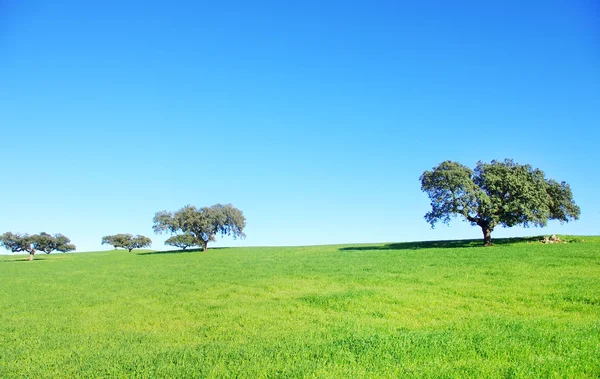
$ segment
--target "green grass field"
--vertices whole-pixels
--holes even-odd
[[[479,247],[480,241],[432,242],[376,245],[210,249],[206,252],[138,252],[114,251],[97,253],[37,255],[35,261],[26,263],[24,256],[0,256],[0,378],[89,377],[332,377],[343,378],[412,376],[423,377],[600,377],[600,237],[571,237],[572,243],[547,245],[525,240],[497,240],[492,248]]]

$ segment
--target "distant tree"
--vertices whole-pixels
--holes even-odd
[[[43,232],[39,234],[31,236],[33,243],[33,249],[49,254],[54,251],[58,251],[65,252],[72,251],[76,249],[75,245],[70,243],[71,242],[69,238],[59,233],[54,235]]]
[[[0,245],[14,253],[17,252],[25,252],[29,253],[29,261],[33,260],[35,252],[35,250],[32,245],[33,245],[33,240],[31,235],[19,233],[6,232],[0,236]]]
[[[117,234],[115,235],[104,236],[102,239],[102,244],[107,244],[111,245],[116,249],[120,247],[126,249],[130,252],[134,249],[139,248],[147,247],[151,246],[152,242],[150,238],[140,235],[134,236],[130,234]]]
[[[243,231],[246,221],[241,211],[230,204],[225,205],[219,204],[208,207],[204,207],[199,209],[194,206],[188,205],[175,212],[162,211],[155,213],[153,229],[157,233],[163,233],[167,232],[173,234],[180,232],[192,236],[196,245],[202,246],[203,251],[207,251],[207,245],[209,241],[215,241],[216,234],[233,236],[233,238],[245,238]]]
[[[113,246],[113,247],[116,251],[117,247],[115,244],[113,244],[112,236],[103,236],[101,241],[101,245],[105,245],[106,244]]]
[[[177,235],[169,237],[165,242],[165,245],[168,245],[178,247],[184,250],[189,247],[195,246],[199,245],[198,244],[195,237],[189,234],[180,234],[182,235]]]
[[[131,239],[125,247],[130,253],[133,249],[137,249],[146,247],[150,247],[152,243],[151,239],[145,236],[141,235],[137,235]]]
[[[0,245],[13,252],[25,252],[29,253],[29,261],[33,260],[36,250],[49,254],[54,251],[59,251],[63,252],[72,251],[76,248],[66,236],[59,234],[51,235],[44,232],[34,235],[6,232],[0,236]]]
[[[118,234],[114,235],[104,236],[102,239],[102,243],[100,244],[106,244],[111,245],[113,246],[115,250],[120,247],[121,248],[126,248],[126,247],[129,242],[133,237],[131,234]]]
[[[457,162],[449,161],[443,162],[431,171],[425,171],[420,178],[422,188],[428,195],[431,201],[432,210],[426,214],[425,218],[433,227],[439,221],[448,224],[452,217],[461,216],[472,225],[481,227],[484,238],[484,246],[492,245],[491,234],[497,225],[508,227],[519,225],[526,227],[535,226],[542,227],[547,225],[548,220],[557,220],[567,222],[579,219],[580,208],[575,204],[570,187],[567,183],[545,178],[544,172],[529,165],[520,165],[507,158],[504,162],[494,160],[489,163],[478,162],[475,171]]]

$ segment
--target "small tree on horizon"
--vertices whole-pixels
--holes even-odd
[[[484,246],[492,245],[491,234],[496,226],[512,227],[517,225],[542,227],[547,225],[548,220],[557,220],[567,222],[579,219],[580,208],[575,204],[570,187],[566,182],[559,183],[554,180],[545,178],[544,172],[529,165],[520,165],[506,158],[503,162],[494,160],[489,163],[478,162],[475,171],[457,162],[449,161],[443,162],[431,171],[425,171],[420,178],[422,189],[430,197],[432,210],[425,215],[425,219],[433,228],[438,221],[448,224],[452,217],[460,216],[472,225],[482,228]]]
[[[33,249],[49,254],[54,251],[66,252],[75,250],[76,246],[72,244],[69,238],[59,233],[53,235],[43,232],[39,234],[31,236],[33,243]]]
[[[189,247],[198,246],[196,239],[192,235],[188,234],[182,234],[178,235],[172,236],[165,241],[165,245],[168,245],[181,248],[183,250]]]
[[[32,261],[34,257],[35,251],[32,246],[33,242],[32,238],[29,234],[25,233],[18,233],[6,232],[0,236],[0,245],[10,251],[14,253],[19,252],[25,252],[29,253],[29,260]]]
[[[194,206],[187,205],[175,212],[162,211],[155,213],[153,228],[156,234],[167,233],[175,234],[179,232],[192,236],[196,245],[202,246],[203,251],[207,251],[207,245],[209,241],[215,241],[216,234],[225,235],[229,235],[234,238],[245,238],[243,231],[246,221],[241,211],[230,204],[224,205],[218,204],[208,207],[204,207],[199,209]]]
[[[148,237],[141,235],[136,235],[136,236],[130,239],[126,245],[125,248],[130,252],[134,249],[138,249],[146,247],[150,247],[152,243],[152,240]]]
[[[115,235],[110,235],[102,237],[102,241],[101,243],[102,245],[107,244],[113,246],[116,251],[119,247],[124,248],[127,243],[133,236],[130,234],[117,234]]]
[[[139,248],[150,247],[152,243],[151,239],[147,237],[142,235],[138,235],[134,236],[130,234],[118,234],[114,235],[104,236],[102,239],[102,244],[107,244],[111,245],[116,249],[120,247],[126,249],[130,252],[134,249]]]
[[[68,252],[76,249],[75,245],[71,244],[69,238],[59,233],[53,235],[43,232],[39,234],[35,235],[8,232],[0,235],[0,245],[14,253],[17,252],[25,252],[29,253],[29,261],[33,261],[36,250],[49,254],[54,251]]]

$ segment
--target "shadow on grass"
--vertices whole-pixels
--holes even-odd
[[[195,248],[191,249],[187,249],[183,250],[184,249],[177,250],[157,251],[137,252],[136,255],[154,255],[171,254],[192,253],[204,253],[202,249],[203,248]],[[227,247],[209,247],[207,253],[213,250],[227,249]]]
[[[23,258],[16,258],[0,259],[0,263],[20,262],[34,262],[45,261],[48,259],[44,258],[34,258],[33,261],[29,261],[29,258],[27,257]]]
[[[201,248],[197,248],[193,249],[186,249],[161,251],[140,252],[136,253],[136,255],[155,255],[172,254],[193,253],[201,253],[203,252]]]
[[[449,240],[429,241],[413,242],[395,243],[380,245],[346,247],[340,248],[340,251],[363,251],[386,250],[407,250],[430,249],[434,249],[438,248],[442,249],[455,248],[469,248],[482,247],[483,243],[482,239],[470,239],[468,240]],[[501,238],[493,239],[493,245],[508,245],[518,243],[540,241],[541,237],[537,236],[535,237]]]

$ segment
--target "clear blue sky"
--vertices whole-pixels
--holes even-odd
[[[430,209],[428,197],[420,191],[419,175],[444,160],[455,160],[472,167],[480,160],[511,158],[543,169],[548,177],[569,182],[582,213],[580,221],[563,225],[552,221],[546,229],[497,228],[492,237],[557,233],[600,234],[600,143],[600,8],[594,0],[534,1],[210,1],[1,1],[0,5],[0,158],[2,162],[0,232],[60,232],[69,236],[81,251],[108,249],[100,245],[102,235],[118,233],[144,234],[154,239],[154,248],[162,249],[165,236],[155,236],[151,230],[153,213],[190,204],[201,206],[231,202],[247,216],[247,240],[220,239],[215,246],[312,244],[480,238],[481,231],[459,220],[432,230],[422,217]]]

